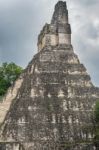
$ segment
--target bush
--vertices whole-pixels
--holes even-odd
[[[22,72],[23,69],[19,66],[18,66],[14,63],[8,63],[10,64],[6,63],[3,63],[0,67],[0,97],[4,96],[4,95],[7,91],[7,90],[19,76]]]

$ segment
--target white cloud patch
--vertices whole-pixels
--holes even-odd
[[[46,22],[50,22],[54,8],[54,6],[57,1],[58,0],[39,0],[35,1],[31,0],[0,0],[0,62],[9,61],[9,62],[13,61],[20,65],[25,66],[26,66],[33,56],[37,51],[37,37],[42,27]],[[67,0],[67,4],[69,12],[69,18],[72,29],[72,45],[73,43],[75,53],[77,53],[82,63],[87,67],[88,71],[90,74],[95,85],[99,85],[99,71],[98,67],[99,59],[98,60],[99,52],[99,19],[98,15],[99,7],[99,0]]]

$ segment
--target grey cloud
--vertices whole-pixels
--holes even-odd
[[[81,5],[88,6],[86,7],[97,4],[98,0],[74,0],[74,3]]]
[[[0,50],[2,53],[2,61],[14,61],[19,64],[23,66],[26,66],[28,62],[36,52],[37,50],[37,46],[36,48],[37,42],[37,37],[42,27],[45,23],[45,21],[50,21],[50,17],[51,15],[49,10],[51,9],[47,7],[46,7],[48,3],[46,0],[46,2],[42,0],[42,4],[40,0],[39,0],[35,2],[31,0],[26,1],[20,0],[22,1],[17,0],[19,1],[14,0],[14,2],[11,1],[13,0],[7,0],[9,1],[11,5],[8,5],[8,7],[1,7],[0,10],[0,34],[0,46],[2,49]],[[23,58],[22,55],[22,54],[25,54]],[[53,7],[52,5],[49,6]]]
[[[91,76],[92,80],[95,85],[99,85],[99,73],[98,68],[99,60],[98,55],[99,57],[99,20],[98,15],[99,5],[99,1],[97,0],[94,1],[94,0],[89,1],[85,0],[84,1],[82,0],[80,1],[77,0],[73,1],[67,1],[69,2],[68,4],[70,5],[70,2],[72,3],[70,9],[69,8],[70,14],[70,20],[72,27],[72,33],[73,33],[72,37],[72,41],[74,48],[75,51],[78,55],[81,61],[86,67],[88,71],[88,72]],[[72,13],[73,11],[73,15]]]

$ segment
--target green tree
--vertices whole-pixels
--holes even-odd
[[[14,63],[8,63],[10,64],[6,63],[3,63],[0,67],[0,96],[4,96],[4,95],[7,91],[7,90],[14,82],[19,76],[22,72],[23,69],[19,66],[18,66]]]

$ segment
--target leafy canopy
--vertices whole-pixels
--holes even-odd
[[[7,90],[14,82],[19,76],[22,72],[23,69],[19,66],[18,66],[14,63],[8,63],[10,64],[6,63],[3,63],[0,67],[0,96],[3,96],[6,92]]]

